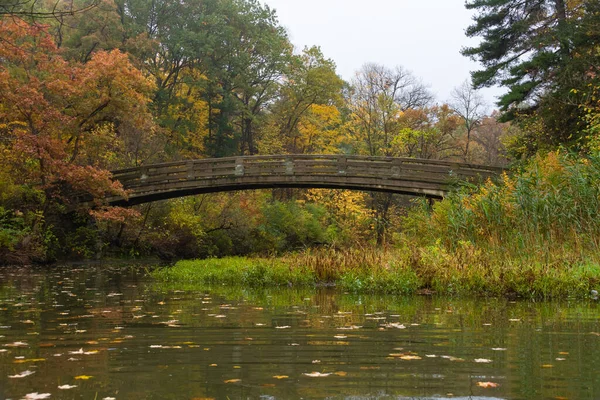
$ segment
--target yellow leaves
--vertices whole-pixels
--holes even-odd
[[[477,382],[477,386],[483,388],[496,388],[500,386],[498,383],[490,382]]]
[[[290,377],[286,375],[276,375],[272,377],[275,379],[281,380],[283,379],[287,379]]]
[[[340,129],[341,118],[340,112],[336,106],[330,105],[313,104],[305,114],[301,118],[298,124],[298,136],[292,138],[294,150],[302,153],[323,154],[329,154],[338,152],[338,146],[345,138]]]
[[[77,380],[88,380],[92,378],[93,378],[93,376],[85,375],[78,375],[80,376],[75,376],[74,379]]]
[[[224,383],[236,383],[241,382],[241,379],[228,379],[230,380],[225,380]]]
[[[17,359],[12,362],[16,364],[29,363],[34,363],[46,361],[46,359],[44,358],[33,358],[29,359]]]

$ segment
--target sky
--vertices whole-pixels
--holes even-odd
[[[472,21],[472,12],[464,8],[464,0],[260,0],[276,11],[281,25],[286,28],[293,44],[300,50],[306,46],[320,45],[325,57],[335,60],[338,74],[348,82],[365,63],[373,62],[392,68],[399,65],[409,70],[424,82],[436,96],[438,103],[449,100],[452,89],[471,77],[469,71],[480,69],[478,64],[461,55],[461,47],[477,45],[478,39],[468,39],[464,33]],[[482,89],[482,95],[492,108],[502,90],[498,88]]]

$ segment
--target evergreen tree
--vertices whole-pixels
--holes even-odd
[[[599,21],[600,17],[600,7],[597,1],[535,0],[470,0],[466,4],[467,8],[478,12],[466,33],[470,37],[481,36],[482,40],[478,46],[463,49],[463,54],[469,56],[482,64],[484,68],[471,74],[476,88],[487,87],[497,84],[508,88],[508,92],[498,101],[506,119],[533,115],[542,128],[527,146],[529,152],[545,146],[553,147],[559,144],[576,145],[586,128],[581,102],[573,94],[584,90],[595,77],[600,55],[597,49],[600,39]]]

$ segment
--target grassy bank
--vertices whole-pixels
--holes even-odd
[[[531,263],[527,260],[514,260],[501,265],[491,264],[487,257],[468,248],[453,255],[443,252],[438,248],[412,249],[408,248],[385,252],[374,250],[311,250],[278,258],[232,258],[180,261],[175,266],[154,271],[153,276],[160,281],[185,284],[223,284],[250,287],[312,286],[320,284],[334,284],[343,290],[355,292],[371,292],[401,294],[415,294],[425,290],[445,295],[515,295],[528,298],[545,298],[588,297],[592,289],[600,289],[600,262],[596,260],[563,260],[558,264]]]

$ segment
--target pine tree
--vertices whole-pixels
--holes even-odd
[[[498,104],[505,113],[504,119],[534,115],[537,120],[542,122],[544,134],[536,139],[545,145],[574,144],[578,142],[586,128],[580,100],[573,93],[583,92],[596,77],[600,63],[600,6],[598,0],[467,0],[466,8],[477,11],[473,24],[466,31],[467,36],[483,38],[478,46],[463,49],[463,54],[481,63],[484,68],[472,73],[473,83],[477,88],[499,85],[508,88],[508,92],[501,97]],[[532,150],[539,147],[538,142]]]

